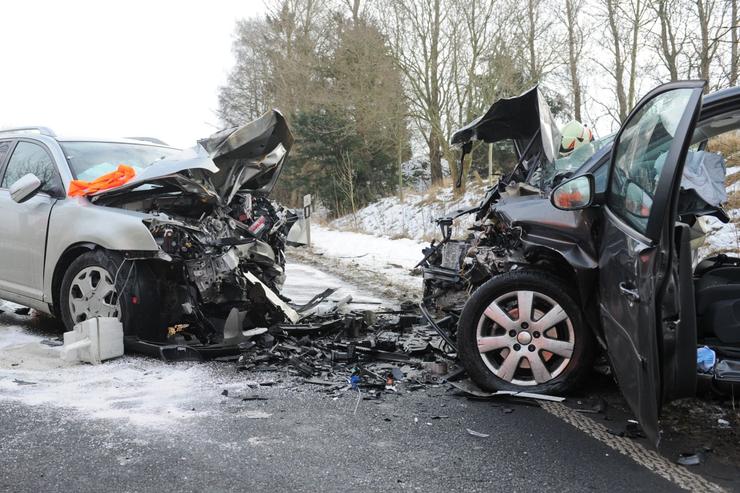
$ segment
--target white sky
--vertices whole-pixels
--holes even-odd
[[[68,0],[62,1],[36,0],[4,2],[0,39],[0,128],[23,125],[46,125],[61,135],[98,137],[153,136],[176,146],[189,146],[217,129],[217,90],[225,81],[233,62],[231,47],[236,20],[265,13],[261,0],[217,0],[196,2],[161,0],[129,0],[122,2]]]

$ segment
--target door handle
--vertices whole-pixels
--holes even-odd
[[[622,295],[623,295],[633,302],[640,302],[640,296],[637,290],[633,288],[625,282],[621,282],[619,285],[619,289]]]

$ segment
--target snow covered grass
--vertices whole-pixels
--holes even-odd
[[[472,183],[463,196],[455,199],[451,185],[434,187],[425,192],[406,192],[402,203],[398,196],[386,197],[359,210],[356,215],[347,215],[332,221],[327,225],[334,230],[351,231],[390,238],[407,238],[419,241],[428,241],[439,236],[439,231],[434,219],[453,215],[459,210],[470,208],[478,204],[485,192],[484,187]],[[461,235],[472,222],[471,216],[465,216],[456,221],[454,235]]]
[[[728,198],[725,210],[730,217],[730,222],[726,224],[712,217],[704,218],[705,228],[707,232],[705,244],[699,250],[699,258],[704,258],[719,253],[724,253],[740,255],[740,164],[726,168],[726,179]]]

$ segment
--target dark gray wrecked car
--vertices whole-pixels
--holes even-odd
[[[58,316],[68,330],[81,321],[98,316],[119,317],[123,325],[127,348],[158,353],[164,346],[175,344],[215,356],[239,344],[243,329],[268,326],[281,321],[297,322],[300,308],[288,305],[279,295],[285,278],[285,245],[297,214],[269,200],[294,140],[283,116],[274,110],[247,124],[220,132],[181,152],[153,139],[85,140],[60,138],[44,127],[0,131],[0,225],[3,229],[0,275],[0,297]],[[121,162],[135,169],[135,177],[122,185],[80,197],[69,197],[70,183],[75,179],[92,180],[108,172]]]
[[[696,242],[702,234],[699,217],[709,215],[728,220],[720,204],[725,200],[723,157],[706,150],[709,139],[740,129],[740,88],[733,88],[703,97],[704,82],[681,82],[659,86],[638,103],[613,141],[595,150],[578,168],[561,171],[539,151],[522,152],[519,166],[505,181],[490,191],[475,213],[477,220],[469,238],[454,241],[447,232],[441,242],[427,249],[423,264],[426,308],[459,316],[456,338],[459,357],[476,383],[487,390],[506,389],[545,393],[565,393],[579,383],[587,373],[594,358],[603,348],[622,392],[649,437],[657,442],[659,409],[664,402],[695,394],[697,379],[697,344],[707,344],[717,359],[702,369],[719,381],[740,382],[740,260],[729,257],[697,258]],[[543,147],[534,127],[528,148]],[[468,141],[480,136],[486,141],[486,134],[475,129]],[[450,219],[440,221],[443,231],[449,230]]]

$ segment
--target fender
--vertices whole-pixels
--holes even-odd
[[[521,228],[522,234],[520,239],[524,256],[530,263],[545,263],[553,267],[556,274],[572,285],[581,300],[587,322],[594,328],[600,328],[598,313],[587,308],[599,305],[592,302],[597,294],[598,266],[597,255],[593,247],[596,222],[596,213],[591,209],[572,211],[565,211],[554,208],[547,197],[537,196],[528,196],[501,200],[496,206],[496,212],[512,227]]]
[[[53,288],[54,272],[59,261],[68,250],[79,246],[100,247],[110,250],[119,251],[157,252],[159,248],[143,220],[152,216],[148,214],[116,208],[92,205],[85,197],[60,199],[53,207],[50,216],[44,266],[44,302],[52,304],[54,297]]]

